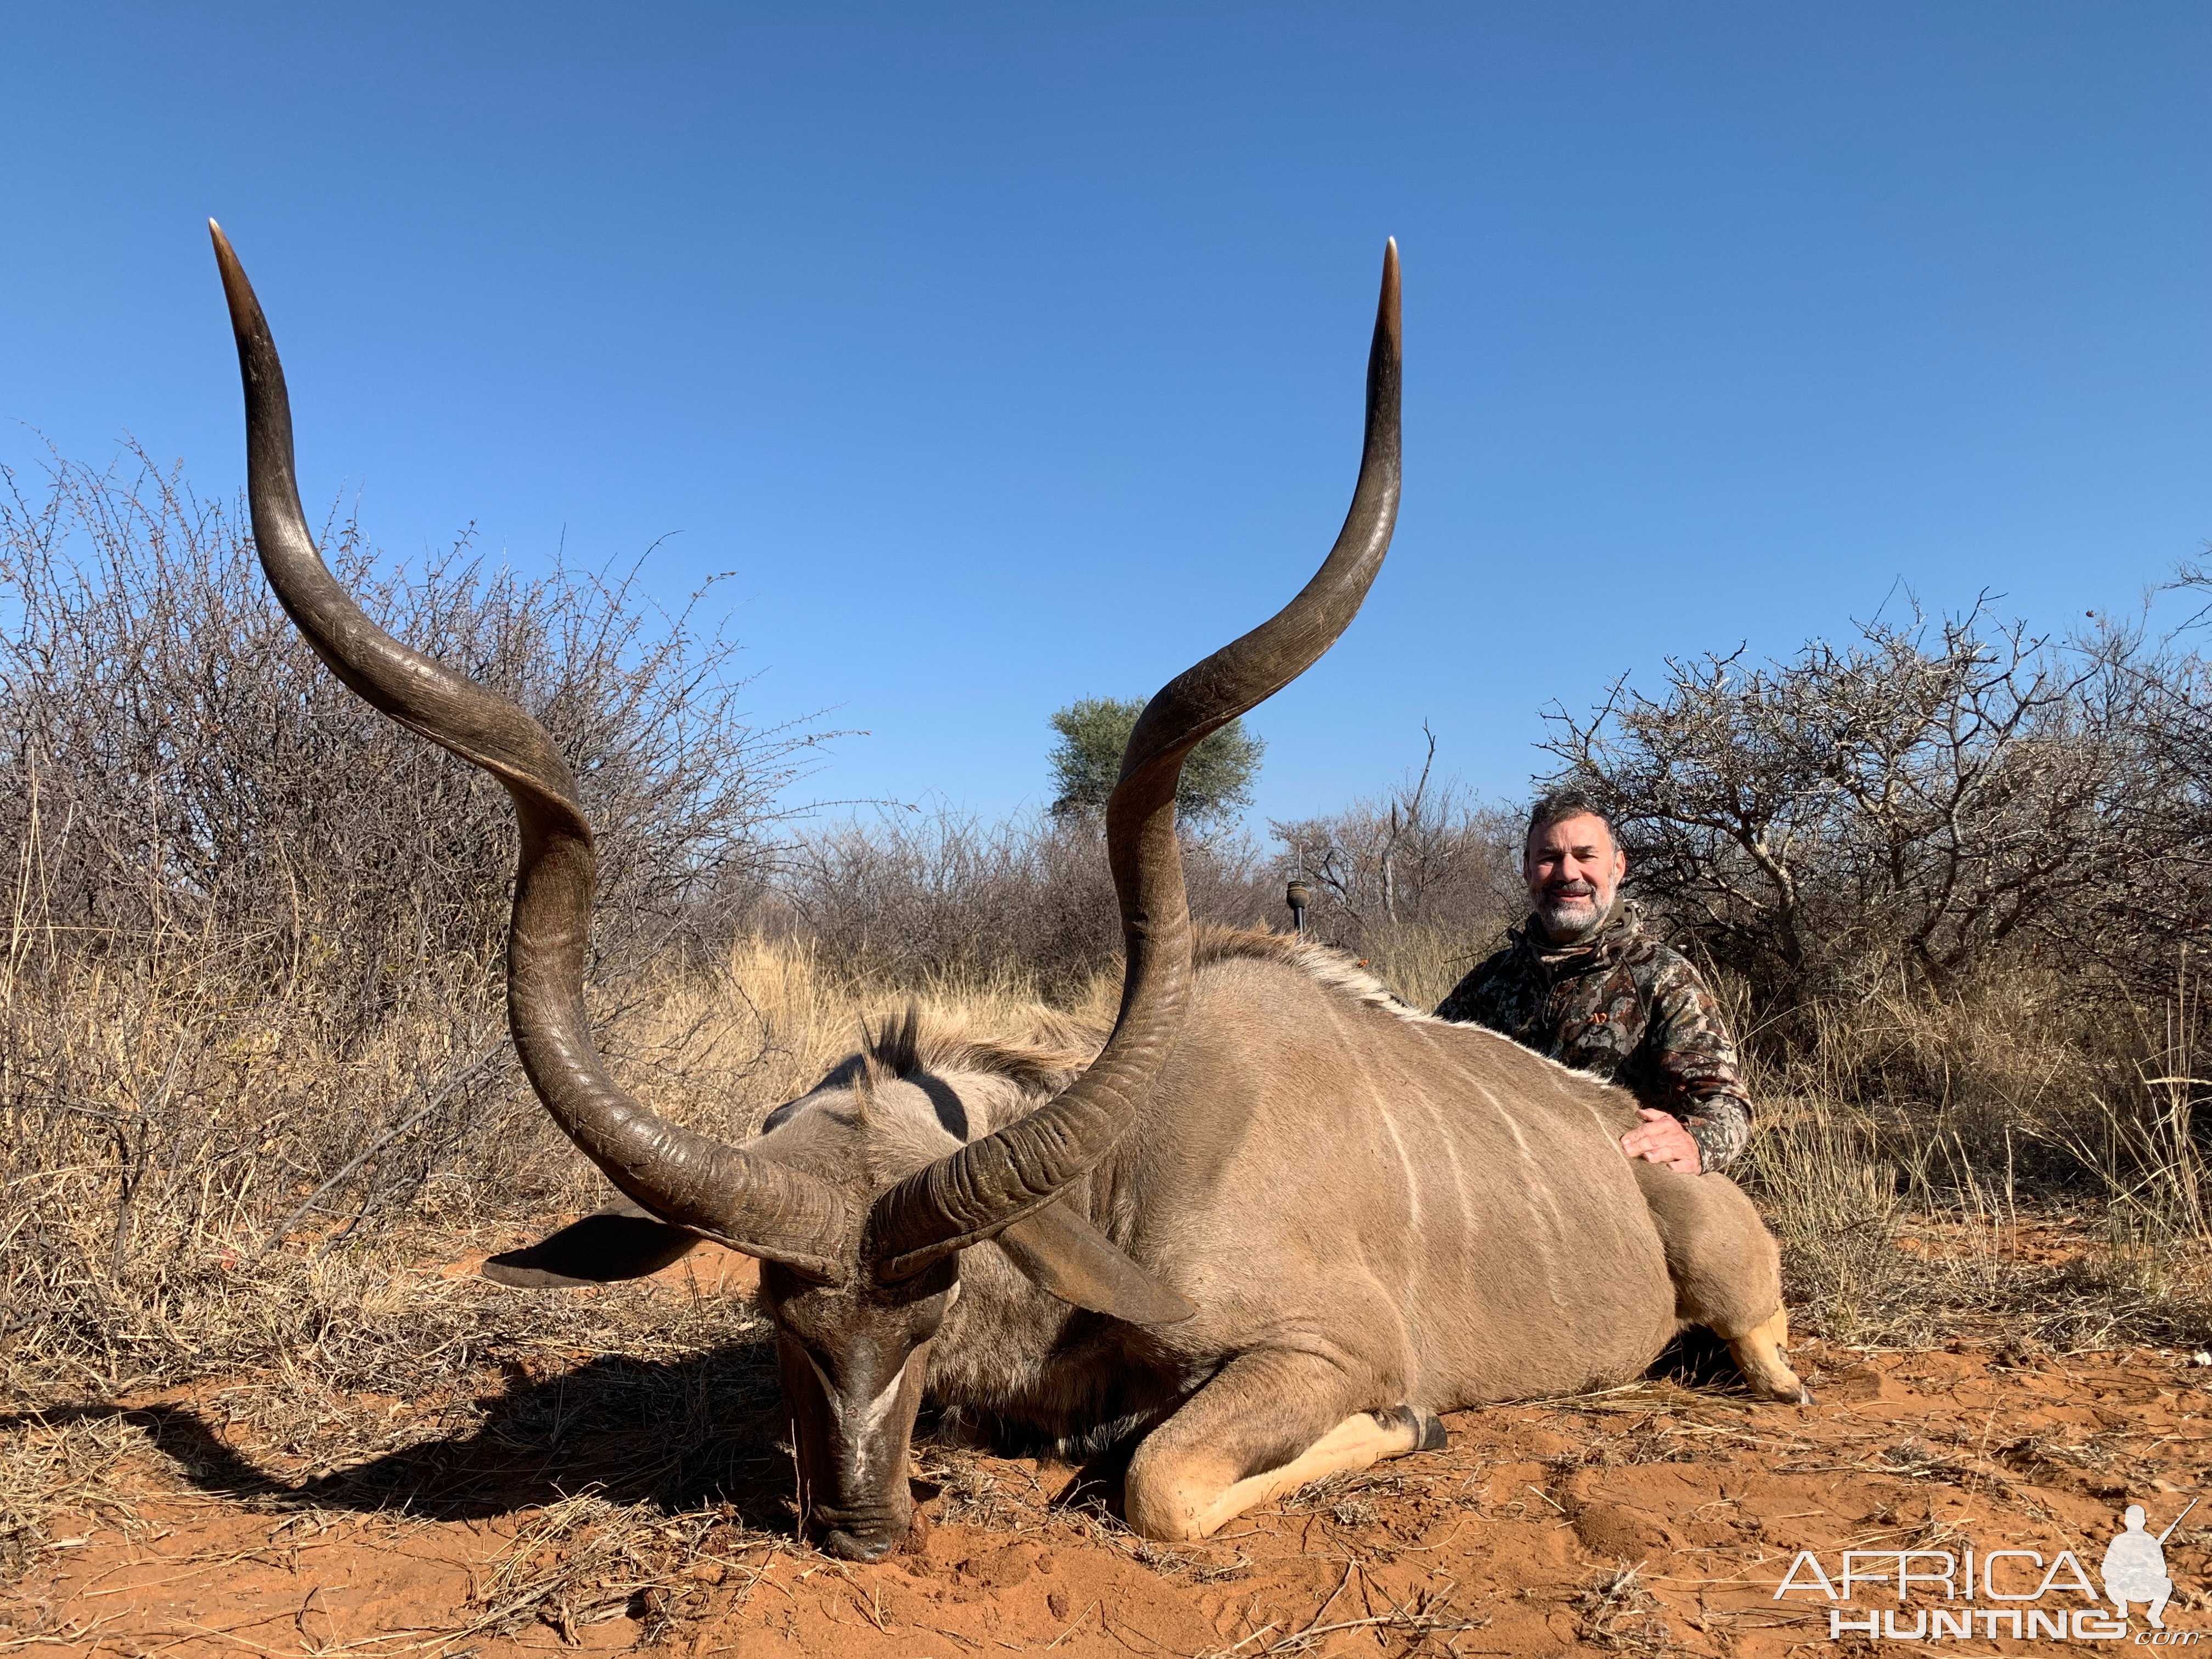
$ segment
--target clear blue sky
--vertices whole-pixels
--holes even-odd
[[[1435,727],[1443,765],[1495,794],[1524,789],[1541,704],[1588,704],[1615,674],[1713,647],[1783,653],[1877,608],[1899,577],[1936,610],[1992,587],[2046,626],[2131,604],[2212,532],[2212,5],[1911,4],[1297,6],[10,6],[0,114],[8,226],[0,283],[0,460],[36,462],[33,428],[90,461],[131,434],[214,494],[242,476],[235,369],[202,221],[221,218],[258,284],[290,370],[311,512],[348,494],[381,544],[408,557],[475,522],[483,547],[521,568],[628,557],[668,532],[650,580],[672,596],[716,570],[768,721],[824,707],[856,728],[809,787],[824,796],[945,797],[990,813],[1042,799],[1048,713],[1080,695],[1140,693],[1268,611],[1302,581],[1338,526],[1356,465],[1362,359],[1383,238],[1406,258],[1407,489],[1398,543],[1365,612],[1335,653],[1255,718],[1270,745],[1259,815],[1299,816],[1388,786]]]

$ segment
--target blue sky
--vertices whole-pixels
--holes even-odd
[[[1079,696],[1142,694],[1294,592],[1334,535],[1356,466],[1362,362],[1383,238],[1406,258],[1407,489],[1397,544],[1365,612],[1333,655],[1254,718],[1270,746],[1255,817],[1304,816],[1387,787],[1437,731],[1441,766],[1494,795],[1524,792],[1542,704],[1588,705],[1615,675],[1711,648],[1783,653],[1877,609],[1900,580],[1936,611],[1992,588],[2045,627],[2130,605],[2212,535],[2212,7],[2140,4],[599,7],[14,6],[6,27],[7,257],[0,261],[0,460],[35,465],[40,433],[76,459],[102,460],[127,433],[216,494],[242,473],[234,364],[202,222],[222,219],[259,287],[290,372],[311,514],[343,495],[394,556],[416,556],[473,522],[482,547],[523,568],[653,555],[648,585],[678,598],[714,571],[767,723],[819,709],[857,729],[807,787],[820,796],[943,799],[993,814],[1043,799],[1048,713]]]

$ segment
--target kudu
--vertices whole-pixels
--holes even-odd
[[[1199,740],[1304,672],[1350,623],[1385,556],[1400,492],[1400,301],[1396,247],[1388,248],[1368,368],[1364,449],[1348,520],[1319,571],[1281,612],[1174,679],[1147,705],[1130,739],[1105,826],[1127,951],[1119,1015],[1101,1050],[1060,1058],[959,1042],[908,1015],[736,1146],[661,1120],[611,1080],[593,1046],[582,993],[595,854],[574,776],[544,732],[518,708],[384,634],[337,584],[313,546],[295,490],[289,409],[276,349],[246,275],[218,228],[214,234],[244,375],[252,528],[270,581],[290,617],[342,681],[389,716],[495,776],[514,797],[521,836],[507,969],[512,1037],[526,1074],[552,1117],[628,1200],[487,1267],[505,1283],[540,1285],[604,1281],[653,1271],[706,1238],[759,1258],[806,1514],[834,1554],[875,1558],[908,1531],[909,1437],[923,1393],[1048,1438],[1135,1446],[1124,1485],[1127,1519],[1155,1538],[1201,1537],[1254,1504],[1334,1471],[1443,1443],[1437,1412],[1633,1377],[1686,1320],[1727,1337],[1753,1388],[1778,1400],[1801,1397],[1785,1358],[1775,1248],[1745,1197],[1723,1176],[1686,1177],[1622,1157],[1616,1138],[1636,1121],[1629,1097],[1484,1031],[1419,1017],[1333,953],[1265,933],[1194,940],[1179,860],[1173,805],[1182,760]]]

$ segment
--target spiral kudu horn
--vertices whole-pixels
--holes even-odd
[[[1401,355],[1399,270],[1395,240],[1387,246],[1368,372],[1364,447],[1352,505],[1334,548],[1308,585],[1277,615],[1176,678],[1146,705],[1131,737],[1106,817],[1109,856],[1121,913],[1127,961],[1118,1021],[1097,1060],[1065,1091],[1030,1115],[911,1175],[877,1199],[868,1219],[864,1251],[872,1271],[883,1280],[906,1278],[947,1253],[988,1238],[1048,1203],[1101,1160],[1128,1126],[1182,1030],[1192,984],[1191,924],[1175,827],[1175,800],[1184,758],[1201,739],[1281,689],[1313,664],[1349,625],[1380,567],[1392,535],[1401,486]]]
[[[544,731],[514,704],[390,637],[364,613],[325,565],[313,542],[298,499],[289,399],[277,351],[250,283],[222,230],[210,223],[236,339],[244,386],[252,524],[262,565],[284,609],[319,656],[344,684],[381,713],[493,775],[510,792],[519,820],[520,848],[507,952],[508,1012],[514,1042],[531,1084],[558,1125],[623,1193],[664,1219],[750,1253],[828,1279],[840,1276],[849,1219],[836,1192],[813,1177],[664,1121],[629,1097],[609,1078],[592,1042],[582,992],[597,854],[572,773]]]

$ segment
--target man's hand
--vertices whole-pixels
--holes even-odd
[[[1642,1126],[1624,1134],[1620,1143],[1626,1156],[1659,1164],[1680,1173],[1693,1176],[1700,1173],[1701,1164],[1698,1147],[1684,1124],[1671,1114],[1653,1109],[1638,1108]]]

